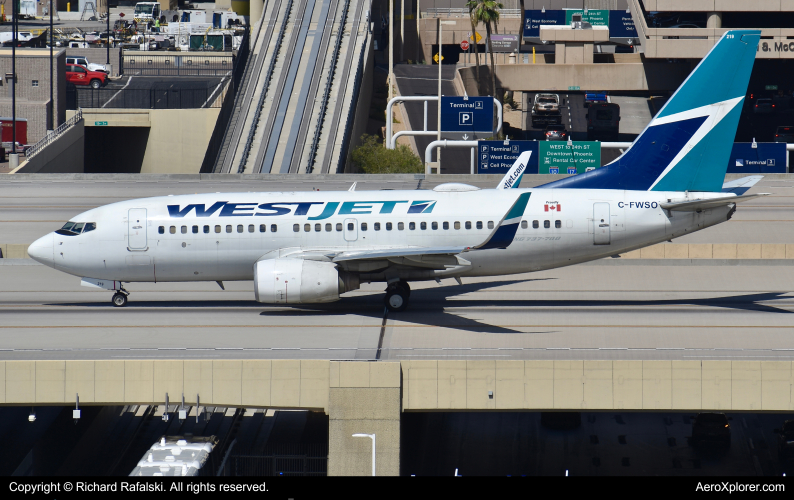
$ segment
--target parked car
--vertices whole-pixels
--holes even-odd
[[[82,85],[86,86],[90,85],[94,89],[98,89],[107,83],[107,74],[105,73],[90,70],[84,66],[73,64],[66,64],[66,77],[67,83],[71,83],[77,85]]]
[[[96,71],[105,73],[109,73],[107,66],[102,64],[94,63],[89,62],[86,57],[82,56],[66,56],[66,64],[71,64],[76,65],[83,66],[92,71]]]
[[[693,424],[691,442],[692,446],[713,445],[721,445],[728,449],[731,444],[731,435],[730,426],[728,419],[724,413],[700,413],[696,415]]]
[[[778,436],[778,458],[782,461],[794,460],[794,420],[786,420],[781,429],[775,429],[774,431]]]
[[[781,143],[794,143],[794,126],[778,126],[775,133],[774,142]]]
[[[568,139],[568,133],[564,125],[550,125],[546,127],[544,134],[547,141],[564,141]]]
[[[767,98],[760,98],[756,100],[755,105],[753,109],[755,114],[769,114],[775,112],[775,106],[771,99]]]

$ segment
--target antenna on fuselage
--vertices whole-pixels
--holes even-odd
[[[350,187],[348,191],[350,192],[354,192],[357,184],[357,182],[354,182],[351,187]]]

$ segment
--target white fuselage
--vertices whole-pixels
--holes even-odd
[[[614,255],[681,236],[727,220],[733,205],[697,212],[667,212],[658,205],[663,202],[684,200],[696,194],[700,198],[726,196],[722,193],[698,193],[565,189],[485,189],[465,192],[411,191],[252,193],[223,193],[173,196],[131,200],[100,207],[76,216],[72,221],[97,224],[95,230],[74,236],[52,233],[52,268],[78,276],[128,282],[253,280],[253,265],[265,255],[285,257],[294,252],[417,247],[474,247],[486,240],[521,192],[532,192],[513,242],[505,249],[472,250],[462,254],[471,266],[448,266],[444,269],[426,269],[401,265],[399,258],[383,262],[351,262],[340,267],[360,275],[362,281],[417,280],[459,276],[490,276],[529,272],[570,265]]]

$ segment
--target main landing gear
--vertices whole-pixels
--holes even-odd
[[[403,311],[407,308],[410,295],[411,292],[409,284],[403,280],[402,280],[388,284],[384,301],[387,309],[391,312],[399,312]]]
[[[116,307],[122,307],[126,306],[128,299],[129,292],[128,292],[122,288],[120,290],[116,291],[112,297],[112,304]]]

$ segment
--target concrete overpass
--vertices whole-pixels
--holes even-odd
[[[329,475],[366,475],[371,461],[370,444],[352,437],[352,433],[376,433],[378,475],[399,475],[400,458],[400,416],[402,412],[457,411],[633,410],[638,411],[794,411],[794,363],[786,361],[688,360],[613,360],[593,361],[571,360],[481,360],[418,360],[391,362],[303,360],[134,360],[58,361],[0,361],[0,405],[70,405],[78,395],[81,405],[165,404],[166,394],[173,403],[184,395],[187,405],[321,410],[329,415]]]

